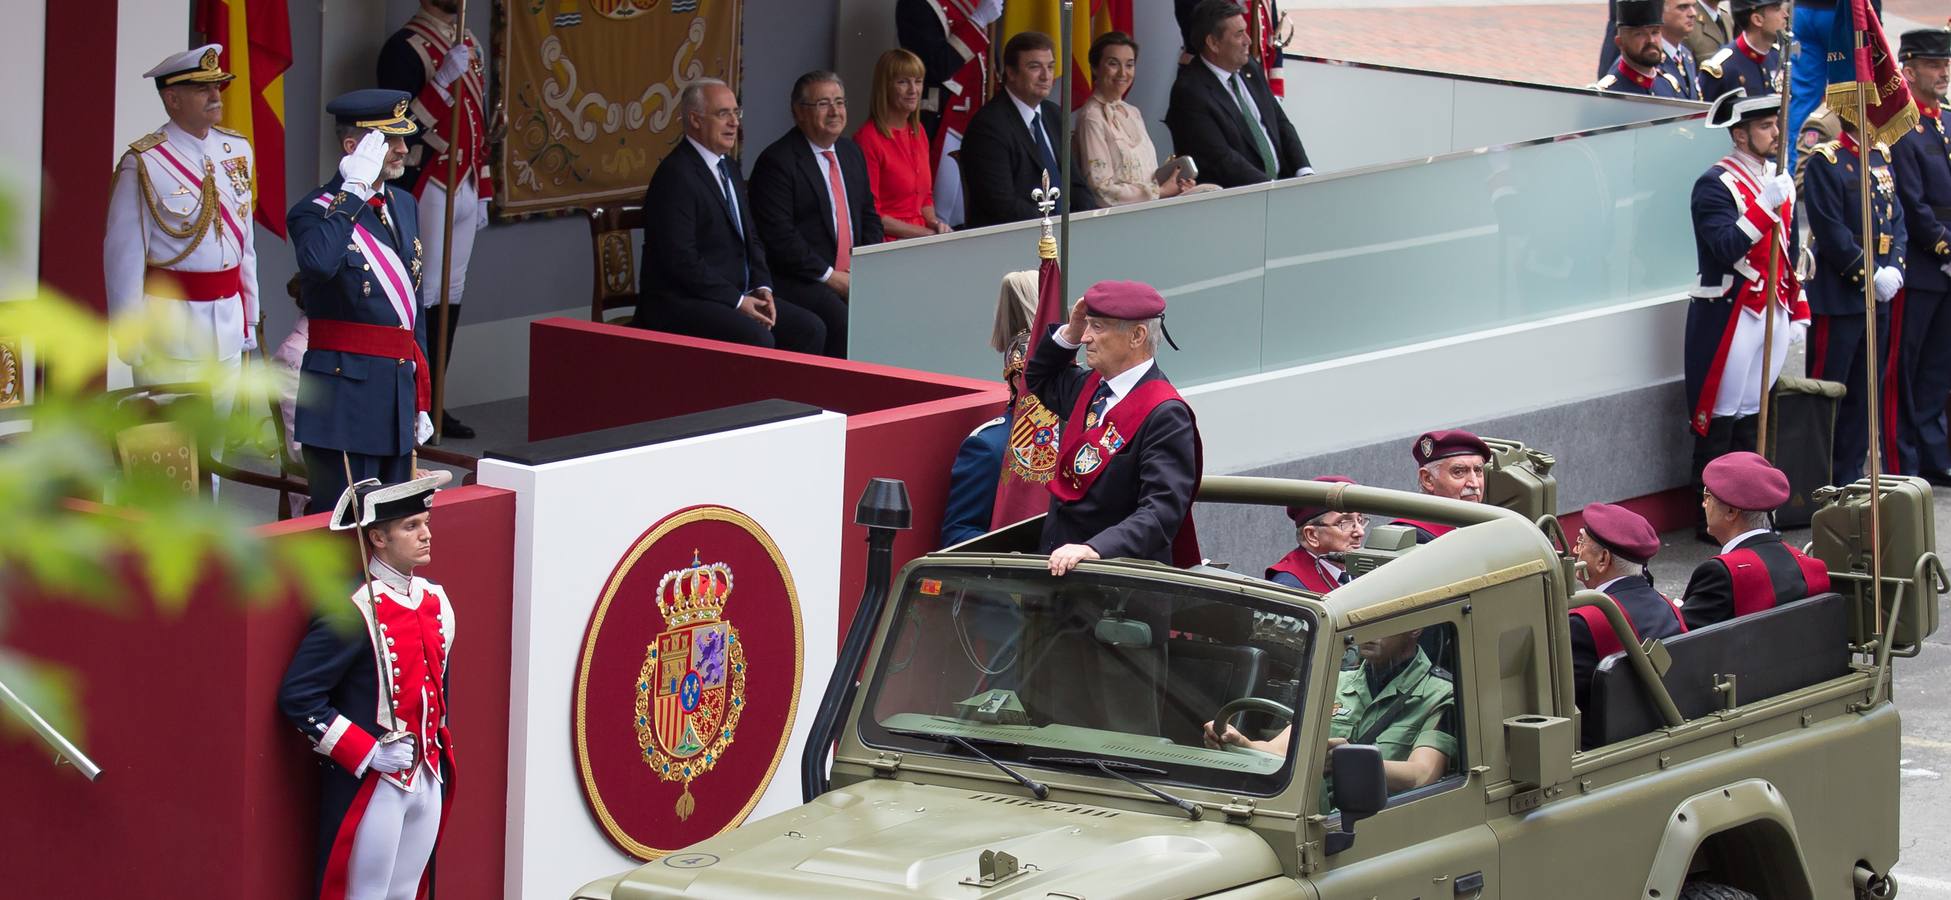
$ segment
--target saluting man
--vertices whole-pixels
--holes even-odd
[[[355,532],[367,570],[349,597],[361,629],[350,634],[335,620],[315,615],[289,665],[278,696],[280,710],[324,758],[318,853],[318,896],[323,900],[403,900],[427,896],[427,870],[451,796],[454,746],[448,727],[447,669],[455,632],[454,609],[443,588],[413,573],[431,561],[430,511],[435,491],[449,480],[448,472],[440,471],[413,481],[382,486],[377,480],[362,481],[340,495],[329,527]]]
[[[426,253],[422,303],[430,311],[440,303],[449,156],[458,156],[453,221],[450,304],[445,340],[450,349],[457,329],[475,234],[486,225],[493,186],[486,149],[485,75],[479,43],[470,31],[456,39],[457,0],[420,0],[418,11],[383,46],[378,62],[378,87],[407,92],[412,98],[409,111],[419,130],[409,137],[407,156],[399,184],[414,195]],[[447,414],[440,429],[443,436],[464,440],[475,437],[474,430]],[[438,365],[444,366],[437,317],[426,334],[427,354]],[[460,143],[449,147],[455,116],[460,116]]]
[[[103,255],[109,312],[116,317],[146,308],[154,328],[139,345],[117,347],[119,357],[133,368],[136,385],[181,382],[212,362],[234,372],[244,352],[257,348],[258,299],[252,213],[255,198],[252,148],[242,136],[217,125],[223,110],[222,90],[234,77],[220,68],[221,45],[209,44],[168,58],[143,75],[155,83],[170,121],[132,144],[119,160],[111,187]],[[235,382],[225,378],[212,386],[217,412],[227,414],[234,401]]]
[[[1418,467],[1418,489],[1424,494],[1473,503],[1484,503],[1485,475],[1492,454],[1487,444],[1471,432],[1455,429],[1431,431],[1420,436],[1412,446],[1412,455]],[[1419,544],[1428,543],[1457,528],[1453,525],[1398,518],[1389,524],[1410,526],[1415,530]]]
[[[1941,102],[1951,84],[1951,30],[1936,28],[1907,31],[1900,38],[1899,60],[1921,114],[1917,125],[1890,148],[1909,247],[1899,344],[1903,391],[1899,424],[1899,471],[1919,473],[1936,486],[1951,486],[1951,450],[1948,446],[1944,398],[1951,393],[1951,145],[1941,120]]]
[[[1847,390],[1838,407],[1830,483],[1845,486],[1862,476],[1869,445],[1866,399],[1868,373],[1883,377],[1889,364],[1890,308],[1904,286],[1908,235],[1886,146],[1877,143],[1866,155],[1856,126],[1854,105],[1836,111],[1843,124],[1838,139],[1814,146],[1802,164],[1799,192],[1813,250],[1813,272],[1804,282],[1813,321],[1807,356],[1808,377],[1843,383]],[[1873,362],[1865,347],[1865,314],[1860,169],[1867,154],[1871,176],[1873,279],[1878,345]]]
[[[1662,33],[1666,0],[1614,0],[1616,17],[1615,40],[1619,53],[1611,68],[1594,86],[1603,91],[1678,99],[1693,99],[1666,65],[1667,60],[1662,47]]]
[[[301,445],[312,491],[307,513],[321,512],[351,483],[371,478],[394,484],[410,477],[412,450],[432,435],[430,371],[423,350],[426,325],[417,296],[423,273],[415,203],[409,193],[389,183],[403,176],[405,140],[417,127],[407,116],[409,97],[403,92],[367,88],[343,95],[328,104],[344,152],[338,177],[305,196],[288,212],[288,230],[297,261],[302,303],[309,320],[309,347],[301,364],[295,436]]]
[[[1732,0],[1733,19],[1740,32],[1711,56],[1699,61],[1700,81],[1698,98],[1712,102],[1728,91],[1743,88],[1749,97],[1780,93],[1782,88],[1782,60],[1776,45],[1781,33],[1788,28],[1789,17],[1782,0]]]
[[[1336,512],[1324,506],[1289,506],[1286,511],[1296,528],[1297,547],[1266,570],[1265,578],[1276,583],[1324,595],[1353,579],[1344,564],[1344,553],[1361,547],[1367,521],[1361,513],[1352,511]],[[1339,475],[1315,477],[1314,481],[1335,484],[1356,484],[1351,478]]]
[[[1042,551],[1050,554],[1050,573],[1063,576],[1084,560],[1125,557],[1189,567],[1200,562],[1190,509],[1200,476],[1201,456],[1196,424],[1189,407],[1154,361],[1167,303],[1150,285],[1131,281],[1105,281],[1094,284],[1072,308],[1069,320],[1038,344],[1026,367],[1026,385],[1047,408],[1064,416],[1056,473],[1048,485],[1053,497],[1042,535]],[[1088,369],[1073,363],[1078,346],[1084,347]]]
[[[1687,629],[1698,628],[1829,591],[1830,581],[1827,566],[1788,545],[1773,527],[1770,514],[1791,496],[1787,476],[1755,452],[1737,451],[1714,460],[1705,467],[1703,501],[1709,533],[1724,545],[1721,554],[1695,567],[1683,596],[1681,611]]]
[[[1623,507],[1597,502],[1584,507],[1581,526],[1572,550],[1579,563],[1578,580],[1587,588],[1605,593],[1618,604],[1635,641],[1673,636],[1687,631],[1677,605],[1655,589],[1645,567],[1661,546],[1657,532],[1645,518]],[[1615,632],[1605,614],[1597,607],[1572,608],[1569,628],[1576,703],[1589,711],[1590,686],[1597,664],[1623,648],[1622,637]],[[1597,719],[1588,716],[1584,721],[1596,725]]]
[[[1773,167],[1781,142],[1779,95],[1750,96],[1738,87],[1720,96],[1709,110],[1707,125],[1728,131],[1733,150],[1695,181],[1690,201],[1699,276],[1690,296],[1684,342],[1684,366],[1690,430],[1695,434],[1691,473],[1696,490],[1706,463],[1730,451],[1755,449],[1762,393],[1761,370],[1767,359],[1772,387],[1782,370],[1790,344],[1801,340],[1811,318],[1793,270],[1794,259],[1789,238],[1795,203],[1795,179]],[[1776,268],[1774,296],[1768,296],[1767,271],[1771,259]],[[1771,344],[1768,324],[1763,314],[1774,318]]]

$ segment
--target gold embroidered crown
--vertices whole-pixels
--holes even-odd
[[[685,569],[667,572],[661,579],[657,589],[657,602],[667,628],[718,620],[733,588],[733,572],[727,564],[719,561],[708,565],[700,563],[698,551],[694,549],[693,564]]]

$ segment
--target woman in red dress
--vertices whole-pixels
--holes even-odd
[[[950,232],[951,228],[935,214],[933,195],[933,176],[929,160],[930,140],[920,124],[919,109],[923,86],[923,62],[914,54],[901,48],[884,52],[875,66],[871,115],[854,137],[866,158],[871,189],[881,217],[887,241]]]

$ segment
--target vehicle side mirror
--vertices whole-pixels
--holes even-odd
[[[1372,745],[1343,744],[1332,749],[1331,756],[1334,782],[1332,799],[1341,816],[1341,830],[1326,835],[1326,855],[1334,855],[1352,846],[1355,838],[1355,823],[1376,814],[1386,806],[1388,796],[1383,761],[1379,748]]]

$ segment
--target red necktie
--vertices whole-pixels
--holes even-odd
[[[837,157],[832,149],[821,151],[826,160],[829,185],[835,208],[836,238],[836,250],[833,268],[838,271],[850,271],[850,261],[853,238],[851,231],[851,217],[847,206],[845,190],[841,179]]]

